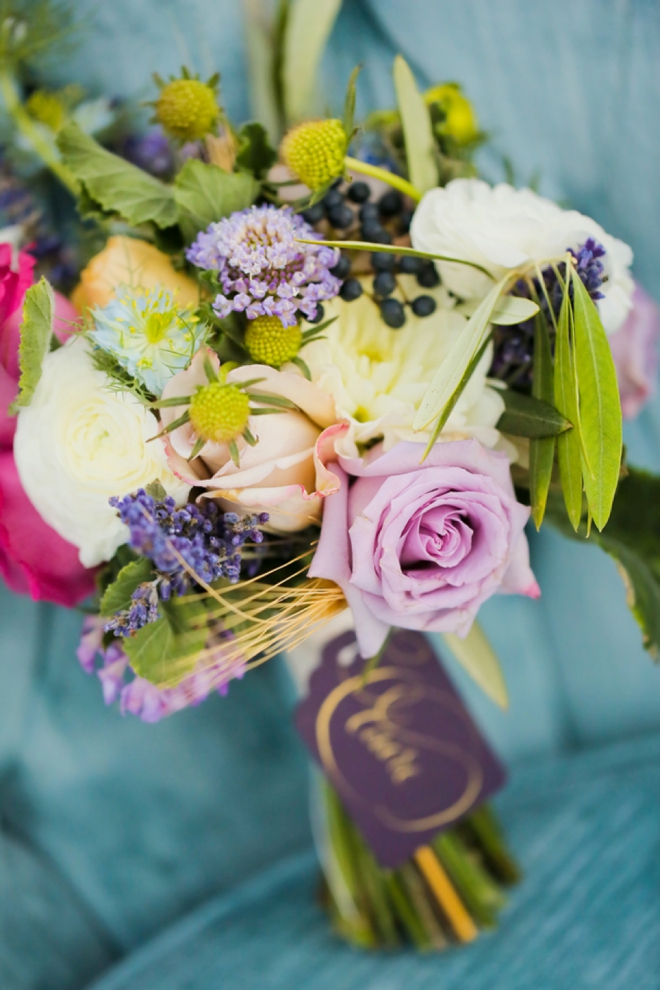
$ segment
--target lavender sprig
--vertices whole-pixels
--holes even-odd
[[[530,320],[516,325],[496,328],[494,336],[494,354],[490,372],[491,376],[519,386],[529,386],[531,382],[533,355],[534,321]],[[606,253],[605,248],[593,238],[589,238],[576,250],[570,248],[576,271],[594,302],[604,297],[600,290],[606,278],[602,259]],[[563,262],[555,267],[548,267],[542,273],[545,292],[538,278],[533,279],[537,300],[548,325],[552,327],[552,317],[548,303],[549,298],[555,320],[559,317],[563,296],[562,284],[566,278],[566,264]],[[515,288],[515,295],[531,298],[530,287],[522,280]],[[571,300],[573,296],[573,289],[571,285],[569,289]]]
[[[160,617],[159,602],[168,602],[173,595],[183,595],[202,583],[210,584],[222,577],[234,584],[240,579],[242,546],[249,540],[258,545],[263,539],[262,527],[269,519],[268,513],[240,516],[233,512],[222,512],[215,502],[209,501],[201,508],[191,503],[177,509],[174,499],[169,496],[159,501],[141,489],[121,498],[111,498],[110,502],[129,529],[128,545],[138,554],[152,561],[156,574],[153,580],[141,583],[132,594],[130,607],[116,614],[104,628],[121,637],[131,635]]]

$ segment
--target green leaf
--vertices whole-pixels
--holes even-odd
[[[497,325],[515,325],[533,318],[540,311],[538,306],[535,302],[524,298],[507,295],[500,298],[491,315],[490,322]],[[456,310],[462,314],[469,317],[475,312],[478,306],[478,300],[471,300],[457,305]]]
[[[493,310],[499,298],[506,280],[503,279],[493,287],[463,328],[445,359],[431,381],[413,422],[413,429],[417,431],[426,429],[443,411],[450,402],[455,402],[464,384],[465,374],[483,343]]]
[[[23,305],[23,317],[20,328],[19,363],[20,371],[19,394],[8,410],[13,416],[19,409],[29,405],[41,377],[42,363],[50,348],[54,310],[54,295],[50,285],[43,276],[38,283],[27,290]]]
[[[354,126],[356,99],[356,82],[361,66],[356,66],[352,71],[347,88],[345,99],[343,119],[343,128],[349,142],[353,134]]]
[[[497,424],[497,429],[505,433],[531,438],[544,438],[553,437],[571,428],[570,422],[556,410],[552,404],[534,397],[507,388],[499,393],[504,401],[506,407]]]
[[[209,633],[203,604],[199,602],[176,604],[176,599],[168,603],[161,603],[159,607],[164,614],[162,618],[143,627],[135,636],[127,637],[123,640],[123,646],[136,673],[157,685],[168,685],[179,682],[194,669],[200,652],[205,646]]]
[[[553,436],[532,439],[530,446],[530,496],[533,521],[538,531],[543,520],[553,468],[556,442]],[[534,369],[532,385],[532,396],[551,405],[554,401],[553,370],[549,332],[545,318],[539,313],[535,321],[534,346]]]
[[[251,111],[252,116],[263,123],[271,140],[276,143],[280,136],[280,116],[277,100],[277,88],[274,84],[275,70],[275,46],[273,40],[273,31],[262,0],[243,0],[244,12],[244,20],[249,29],[244,32],[247,60],[248,85]]]
[[[106,590],[101,600],[100,607],[101,616],[110,617],[129,608],[131,604],[131,596],[140,584],[150,580],[153,576],[153,565],[149,559],[143,557],[128,564],[120,570],[115,580]]]
[[[174,196],[179,214],[179,219],[187,239],[192,240],[200,230],[205,230],[211,223],[249,206],[254,202],[259,191],[259,184],[253,176],[247,172],[227,173],[217,165],[204,163],[194,159],[189,159],[176,177],[174,188]]]
[[[586,462],[583,466],[584,484],[588,506],[595,524],[601,532],[609,517],[618,482],[622,452],[622,415],[615,368],[610,347],[596,307],[581,279],[573,268],[572,281],[574,292],[575,354],[580,400],[580,422]]]
[[[174,225],[177,220],[177,209],[171,188],[132,164],[104,149],[91,137],[83,133],[76,123],[70,122],[59,132],[57,143],[66,166],[70,169],[85,188],[91,198],[107,212],[117,213],[131,224],[136,226],[150,221],[162,228]]]
[[[250,122],[242,126],[238,135],[239,144],[236,159],[236,163],[239,168],[249,171],[258,179],[263,179],[277,158],[277,152],[270,144],[266,130],[262,124],[257,122]]]
[[[283,64],[281,73],[284,106],[288,125],[315,115],[316,109],[318,71],[325,48],[341,6],[341,0],[290,0],[284,41]]]
[[[644,645],[657,660],[660,649],[660,477],[629,466],[627,475],[620,481],[606,528],[602,533],[592,530],[587,543],[598,545],[614,559],[623,578],[626,589],[628,604],[642,631]],[[556,499],[551,497],[548,501],[547,520],[570,538],[585,542],[586,525],[583,521],[577,536],[567,524],[566,518]]]
[[[395,91],[403,129],[409,178],[413,186],[422,194],[438,185],[438,170],[435,157],[435,144],[429,110],[417,86],[412,72],[408,64],[401,55],[396,55],[394,62],[393,75]]]
[[[462,638],[452,634],[443,634],[443,638],[454,656],[475,681],[495,703],[504,709],[508,709],[509,701],[505,681],[498,659],[479,624],[475,621],[466,637]]]
[[[568,291],[565,291],[558,323],[555,350],[554,383],[554,396],[556,409],[573,424],[573,429],[557,437],[557,446],[560,478],[567,512],[573,528],[577,531],[582,513],[582,456],[579,432],[580,422],[574,363],[570,335],[570,322],[571,306]]]

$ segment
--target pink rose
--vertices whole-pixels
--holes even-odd
[[[636,284],[632,299],[632,308],[623,326],[609,338],[616,369],[620,392],[623,416],[628,419],[635,418],[653,391],[658,365],[658,342],[660,338],[660,310],[654,300],[644,291],[640,285]]]
[[[530,510],[516,501],[507,456],[482,447],[475,439],[437,444],[422,464],[423,444],[402,442],[383,455],[377,448],[366,461],[341,458],[341,467],[332,466],[343,482],[338,493],[326,499],[320,541],[308,575],[332,580],[341,587],[352,610],[361,654],[366,657],[377,654],[391,626],[434,632],[448,632],[466,636],[481,604],[496,592],[538,596],[540,592],[529,565],[529,551],[524,529]]]
[[[281,532],[291,532],[303,529],[320,518],[323,499],[339,487],[338,479],[325,465],[335,458],[334,439],[348,428],[342,424],[334,424],[334,404],[332,399],[298,374],[277,371],[269,366],[250,365],[229,371],[227,383],[261,379],[254,392],[274,394],[295,402],[300,409],[277,414],[249,417],[249,427],[258,442],[252,448],[241,437],[237,442],[240,454],[240,467],[233,463],[226,444],[207,442],[193,462],[188,461],[197,438],[190,422],[169,434],[168,457],[170,467],[179,478],[194,486],[208,489],[208,496],[218,498],[227,508],[248,513],[266,511],[270,516],[269,528]],[[188,369],[175,375],[165,386],[163,398],[189,395],[208,383],[203,361],[207,356],[215,369],[219,368],[218,356],[208,348],[201,348]],[[183,406],[163,408],[161,415],[165,427],[184,412]]]
[[[81,567],[76,548],[63,540],[46,525],[23,491],[16,469],[11,448],[17,419],[8,416],[8,407],[16,397],[19,377],[18,350],[23,297],[32,283],[35,259],[25,252],[19,253],[16,267],[12,265],[12,247],[7,244],[0,244],[0,573],[13,591],[30,594],[35,600],[48,600],[67,606],[75,605],[94,590],[94,572]],[[56,293],[56,335],[63,340],[71,331],[71,322],[78,318],[78,313],[64,297]]]

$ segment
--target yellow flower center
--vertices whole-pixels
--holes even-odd
[[[192,396],[189,409],[190,421],[197,435],[201,439],[222,443],[227,443],[241,435],[247,426],[249,414],[249,396],[236,385],[217,381],[202,387]]]
[[[178,319],[176,311],[170,310],[163,312],[155,312],[149,313],[145,320],[144,327],[144,333],[147,339],[150,344],[159,344],[167,335],[173,322]]]
[[[284,363],[297,355],[302,341],[302,333],[298,324],[286,328],[278,317],[260,316],[249,323],[245,335],[245,344],[252,360],[258,363],[279,367]]]
[[[304,123],[289,131],[282,142],[281,153],[283,160],[297,177],[312,190],[321,188],[343,173],[345,156],[347,151],[347,138],[340,120],[329,119]]]

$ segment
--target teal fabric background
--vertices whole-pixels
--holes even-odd
[[[254,874],[268,862],[308,845],[305,759],[282,712],[293,700],[283,671],[274,663],[231,688],[229,699],[218,699],[150,727],[103,708],[98,684],[79,670],[74,656],[81,616],[15,598],[2,588],[0,601],[0,986],[16,990],[72,990],[210,895]],[[660,8],[653,0],[556,0],[551,4],[500,0],[346,0],[323,66],[329,103],[338,108],[349,70],[362,61],[359,110],[391,100],[390,65],[396,50],[404,52],[424,84],[448,78],[463,82],[494,142],[483,158],[484,172],[494,179],[502,177],[501,154],[510,154],[522,183],[540,168],[542,192],[571,202],[634,246],[636,276],[659,298]],[[483,609],[483,621],[505,668],[512,700],[508,714],[497,711],[449,660],[450,668],[499,752],[513,764],[656,729],[660,726],[660,672],[644,652],[613,564],[596,549],[583,549],[546,532],[532,539],[533,564],[544,594],[540,602],[496,598]],[[151,98],[150,72],[175,73],[182,62],[206,75],[220,67],[228,110],[237,121],[248,117],[240,4],[235,0],[75,0],[90,25],[83,45],[61,68],[62,77],[108,93]],[[626,430],[630,460],[660,471],[660,399]]]

